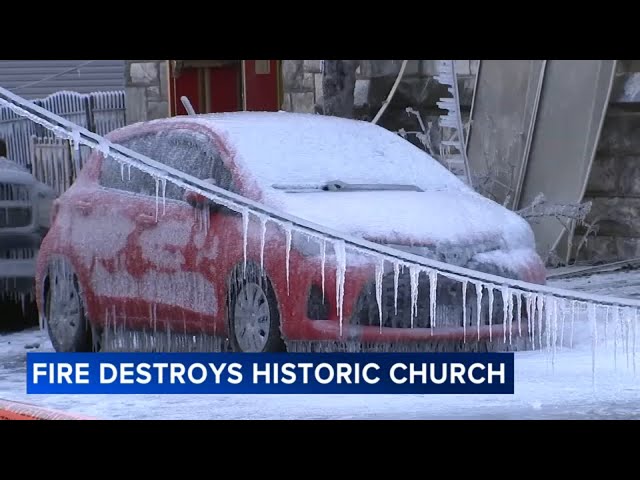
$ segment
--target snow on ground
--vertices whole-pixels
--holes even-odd
[[[51,351],[51,347],[42,331],[33,330],[7,336],[0,336],[0,398],[27,402],[41,406],[106,419],[582,419],[640,419],[640,383],[620,353],[617,368],[613,363],[611,352],[606,356],[601,351],[594,386],[592,374],[591,351],[584,348],[557,354],[553,365],[549,356],[540,352],[524,352],[516,354],[516,393],[512,395],[370,395],[316,395],[310,396],[242,395],[29,395],[25,393],[26,351]],[[40,349],[26,350],[25,344],[40,343]]]
[[[636,419],[640,419],[640,376],[636,375],[634,366],[640,366],[640,360],[631,348],[624,352],[619,341],[615,356],[611,341],[609,347],[599,346],[595,354],[596,370],[593,376],[590,330],[585,321],[575,324],[575,343],[573,349],[565,348],[553,354],[545,351],[522,352],[516,353],[516,391],[514,395],[295,395],[150,395],[27,395],[25,382],[26,372],[26,351],[52,351],[45,333],[36,329],[8,335],[0,335],[0,398],[29,402],[37,405],[105,419]],[[553,281],[557,287],[580,283],[575,279]],[[617,275],[618,280],[630,282],[633,277],[623,272]],[[600,283],[595,275],[591,280],[591,288]],[[613,280],[607,274],[605,284]],[[611,288],[600,284],[600,289]]]
[[[554,280],[547,283],[552,286],[583,291],[599,295],[607,295],[625,298],[640,299],[640,270],[629,270],[627,271],[622,271],[602,273],[594,275],[577,276],[572,278]]]

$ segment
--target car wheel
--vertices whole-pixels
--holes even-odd
[[[85,305],[77,277],[69,263],[65,261],[60,261],[52,264],[49,270],[45,309],[48,333],[54,349],[58,352],[88,352],[93,351],[91,329],[86,314]]]
[[[253,265],[247,265],[247,271],[245,275],[241,266],[231,278],[229,293],[229,329],[231,345],[234,351],[260,353],[285,351],[285,346],[281,336],[279,312],[275,295],[270,282],[267,277],[262,275],[259,268]]]

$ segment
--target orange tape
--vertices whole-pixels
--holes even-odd
[[[94,418],[70,414],[53,410],[46,409],[24,403],[4,400],[0,399],[0,421],[3,420],[91,420]]]

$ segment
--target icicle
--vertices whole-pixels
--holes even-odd
[[[574,325],[576,313],[576,309],[577,301],[573,300],[571,304],[570,321],[570,348],[573,348],[574,328]]]
[[[514,317],[513,312],[514,307],[513,300],[513,293],[510,292],[508,299],[507,306],[508,314],[507,316],[509,324],[508,326],[509,338],[509,345],[512,345],[512,339],[513,317]]]
[[[552,365],[554,362],[557,349],[558,333],[558,304],[559,300],[556,298],[552,298],[553,307],[552,320],[553,330],[552,345]]]
[[[323,238],[321,244],[321,274],[322,292],[322,296],[324,302],[325,294],[325,274],[326,252],[326,239]]]
[[[590,302],[587,306],[587,314],[590,325],[591,323],[592,335],[592,381],[595,382],[596,360],[597,331],[596,314],[595,305]]]
[[[121,178],[122,182],[124,182],[124,164],[123,162],[119,162],[120,166]]]
[[[397,315],[397,307],[398,293],[399,281],[400,267],[400,263],[396,261],[393,266],[394,270],[394,305],[395,315]]]
[[[510,294],[508,286],[504,285],[500,288],[502,300],[503,318],[503,343],[506,343],[507,331],[508,314],[509,314],[507,305],[509,301],[509,296]]]
[[[74,129],[71,134],[71,141],[74,152],[79,152],[81,144],[81,136],[79,131]]]
[[[382,332],[383,321],[382,302],[382,284],[384,268],[384,258],[380,258],[378,263],[376,265],[375,277],[376,295],[376,299],[378,307],[379,319],[380,332]]]
[[[564,334],[565,328],[566,306],[566,301],[562,300],[561,318],[560,345],[561,350],[564,346]]]
[[[631,310],[626,307],[624,317],[624,327],[625,325],[624,335],[625,353],[627,369],[629,368],[629,353],[630,351],[629,346],[631,323]]]
[[[520,339],[522,336],[522,331],[521,327],[522,321],[522,292],[519,292],[516,298],[517,298],[517,312],[516,317],[515,317],[518,324],[518,335]]]
[[[243,208],[242,211],[243,240],[243,278],[246,278],[247,254],[248,233],[249,213],[248,208]]]
[[[550,304],[549,300],[546,301],[547,306],[544,312],[545,337],[546,352],[549,353],[551,350],[552,325],[553,305]]]
[[[605,309],[605,313],[604,332],[604,337],[605,349],[608,342],[608,327],[610,312],[610,307],[606,305]]]
[[[161,180],[162,190],[162,199],[163,211],[163,215],[165,215],[166,211],[166,188],[167,182],[166,178],[162,178]]]
[[[463,334],[463,343],[466,343],[466,326],[467,322],[466,313],[466,304],[467,290],[468,282],[466,279],[462,281],[462,312]]]
[[[261,272],[264,272],[264,252],[266,237],[266,226],[268,217],[263,215],[260,216],[261,228],[261,235],[260,260]]]
[[[287,224],[285,227],[286,243],[286,273],[287,289],[287,293],[289,296],[290,280],[290,254],[291,250],[292,234],[291,225]]]
[[[493,285],[488,285],[487,287],[488,291],[489,313],[488,311],[489,317],[489,340],[491,343],[492,339],[492,324],[493,306],[494,298]]]
[[[429,277],[430,293],[429,297],[430,305],[431,331],[431,335],[433,335],[436,326],[437,300],[436,296],[437,294],[437,270],[430,270],[428,275]]]
[[[417,314],[418,310],[418,289],[420,268],[416,265],[411,265],[409,269],[410,271],[411,302],[411,328],[415,327],[414,326],[414,319]],[[431,323],[431,329],[433,326]]]
[[[97,146],[96,145],[96,150],[98,150],[103,155],[104,159],[108,158],[110,155],[110,148],[108,142],[105,140],[101,140]]]
[[[482,283],[474,283],[475,287],[476,294],[477,322],[477,330],[478,342],[480,339],[480,333],[482,302],[483,290],[482,292],[483,287]]]
[[[614,370],[617,370],[617,361],[618,335],[619,321],[620,323],[619,312],[619,307],[615,306],[614,309],[613,319],[614,323],[613,339],[614,355]],[[605,341],[606,343],[606,338]]]
[[[128,179],[130,182],[131,178],[131,164],[129,164],[128,167]]]
[[[538,344],[541,349],[542,347],[542,320],[544,308],[544,298],[541,294],[537,296],[537,300],[538,306],[537,304],[538,318]]]
[[[634,311],[632,329],[632,337],[633,335],[632,344],[632,356],[633,368],[634,376],[636,373],[636,343],[637,321],[638,313],[637,309]]]
[[[159,211],[159,182],[158,178],[154,178],[155,184],[155,202],[156,212],[155,214],[156,222],[158,221]]]
[[[346,271],[346,257],[345,242],[342,240],[337,240],[333,242],[334,251],[336,258],[336,304],[339,320],[340,336],[342,336],[343,330],[343,311],[344,291],[344,287]]]

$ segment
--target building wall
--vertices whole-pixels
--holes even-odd
[[[28,99],[43,98],[58,91],[65,90],[81,93],[89,93],[99,91],[123,90],[125,86],[125,60],[0,60],[0,86]]]
[[[581,260],[613,261],[640,257],[640,60],[625,60],[618,62],[618,69],[609,106],[588,184],[585,199],[592,201],[592,209],[586,220],[586,224],[593,224],[598,230],[588,236],[579,256]],[[584,238],[589,226],[584,226],[578,229],[574,241],[575,246]]]
[[[128,124],[167,117],[169,113],[168,93],[169,87],[169,73],[167,60],[126,60],[124,74],[126,97],[126,116]]]

